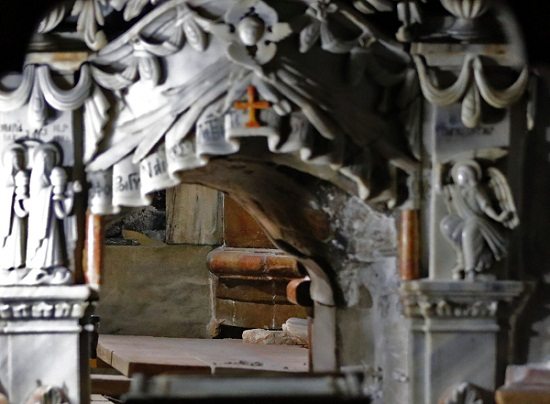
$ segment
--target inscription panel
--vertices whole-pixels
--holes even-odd
[[[15,111],[0,113],[0,148],[19,140],[35,140],[44,143],[55,143],[62,149],[63,155],[63,166],[72,166],[74,163],[74,142],[73,135],[74,131],[73,112],[54,111],[50,110],[51,115],[46,125],[40,129],[33,129],[27,120],[28,105]]]

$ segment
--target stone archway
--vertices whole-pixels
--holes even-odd
[[[453,317],[481,320],[480,344],[496,351],[486,334],[495,333],[498,302],[510,303],[525,291],[523,285],[498,282],[509,277],[509,270],[485,283],[452,283],[453,250],[437,232],[445,213],[445,192],[461,191],[453,173],[463,165],[475,168],[481,186],[497,187],[502,211],[517,219],[510,188],[518,190],[507,157],[514,140],[528,78],[527,68],[515,73],[522,60],[505,44],[517,45],[503,26],[491,38],[495,46],[484,46],[487,40],[474,21],[485,16],[495,23],[502,17],[497,9],[471,7],[468,15],[448,1],[424,7],[417,1],[384,2],[365,0],[349,4],[339,1],[233,1],[169,0],[152,6],[142,1],[122,0],[109,2],[76,0],[70,11],[66,5],[55,8],[38,28],[50,52],[30,52],[22,77],[7,77],[0,101],[9,158],[3,159],[10,192],[26,197],[9,199],[13,205],[43,192],[44,209],[57,215],[40,236],[36,252],[63,234],[66,238],[54,248],[69,255],[58,262],[46,254],[42,265],[1,268],[10,274],[7,284],[64,284],[80,272],[78,254],[83,236],[83,208],[74,216],[72,206],[87,175],[90,217],[113,213],[121,206],[146,205],[149,193],[183,182],[200,183],[228,193],[253,212],[276,245],[299,258],[313,278],[312,296],[315,301],[314,369],[329,372],[356,366],[383,366],[386,400],[437,399],[448,386],[426,384],[433,368],[420,375],[411,368],[409,338],[424,355],[433,351],[429,324],[453,322]],[[401,289],[411,327],[402,318],[397,261],[398,238],[394,216],[398,209],[406,210],[400,254],[408,283]],[[76,30],[91,51],[62,50],[57,31],[76,20]],[[49,294],[44,301],[27,303],[28,317],[56,317]],[[75,309],[88,295],[66,297],[74,309],[59,311],[61,318],[74,320],[84,313]],[[422,11],[436,22],[459,22],[450,29],[430,34],[431,25],[423,26]],[[39,166],[45,175],[30,181],[31,192],[25,191],[24,174]],[[84,271],[93,287],[94,261]],[[485,70],[497,70],[498,90]],[[416,234],[419,216],[424,220],[422,236]],[[6,319],[20,315],[8,304]],[[421,261],[417,251],[421,241],[425,251]],[[480,378],[488,389],[491,375]],[[455,134],[470,140],[457,143]],[[515,220],[506,220],[506,227],[514,227]],[[16,217],[10,204],[10,223]],[[451,372],[447,384],[459,376]],[[74,18],[65,20],[71,10]]]

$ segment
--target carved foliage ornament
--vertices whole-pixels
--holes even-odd
[[[43,19],[38,28],[38,33],[44,33],[51,32],[60,24],[70,11],[70,15],[77,18],[77,31],[82,35],[85,42],[90,49],[95,50],[99,50],[107,44],[107,38],[100,28],[105,24],[105,14],[114,10],[119,11],[123,11],[123,17],[125,21],[129,21],[138,16],[149,3],[156,3],[158,0],[72,0],[68,2],[61,3],[52,9],[48,15]]]
[[[430,72],[421,56],[413,55],[419,77],[422,93],[429,102],[438,106],[447,106],[460,101],[462,102],[462,109],[461,118],[464,125],[469,128],[473,128],[479,125],[481,121],[481,98],[493,107],[500,109],[506,108],[518,101],[524,94],[529,81],[528,68],[524,67],[515,82],[506,89],[496,89],[492,87],[484,73],[483,63],[480,57],[471,55],[465,57],[462,68],[456,81],[447,88],[441,88],[432,81]]]

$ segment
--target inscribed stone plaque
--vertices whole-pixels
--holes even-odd
[[[474,150],[508,147],[510,139],[510,123],[508,114],[498,122],[490,123],[481,123],[477,128],[469,128],[465,127],[461,120],[461,106],[458,104],[448,107],[436,107],[434,127],[434,135],[436,159],[441,162],[447,161],[456,154]]]
[[[32,129],[27,119],[28,107],[27,105],[19,109],[11,112],[0,113],[0,144],[3,146],[16,140],[36,140],[42,142],[55,142],[61,147],[63,154],[63,166],[72,166],[74,163],[74,141],[73,137],[74,131],[74,126],[72,112],[66,112],[50,110],[50,116],[45,126],[40,129]]]

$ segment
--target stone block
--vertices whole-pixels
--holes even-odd
[[[205,258],[212,247],[206,246],[174,245],[152,245],[145,246],[106,246],[105,253],[104,283],[101,290],[101,303],[98,307],[98,314],[101,318],[100,333],[180,337],[207,337],[206,327],[211,317],[210,278]]]

